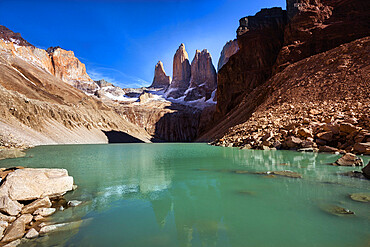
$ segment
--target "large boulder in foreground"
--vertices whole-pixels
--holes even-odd
[[[347,153],[337,160],[333,165],[342,166],[363,166],[363,162],[362,159],[351,153]]]
[[[15,201],[19,201],[32,200],[41,198],[46,197],[52,197],[59,196],[64,194],[68,191],[72,190],[73,182],[73,177],[69,176],[67,170],[63,169],[35,169],[28,168],[24,169],[20,169],[8,174],[4,183],[0,188],[0,195],[7,195],[11,199]]]

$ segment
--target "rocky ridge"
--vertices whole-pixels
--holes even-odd
[[[338,152],[351,152],[361,154],[369,154],[370,136],[370,121],[368,113],[370,111],[369,90],[369,81],[368,76],[370,72],[368,62],[370,58],[370,38],[366,37],[341,46],[330,51],[307,58],[294,64],[277,74],[247,97],[222,123],[227,128],[237,122],[244,122],[229,129],[225,135],[213,144],[218,145],[260,149],[279,148],[311,151]],[[222,130],[218,130],[222,134]]]
[[[369,36],[370,30],[367,21],[369,17],[369,3],[361,1],[346,1],[342,0],[328,1],[293,1],[287,0],[287,12],[274,9],[264,10],[251,17],[241,18],[237,39],[239,49],[219,71],[218,76],[217,103],[213,127],[197,140],[211,140],[219,137],[215,144],[237,146],[249,148],[278,148],[316,150],[334,152],[343,152],[368,153],[367,134],[369,130],[367,117],[369,88],[368,67],[368,40],[364,38],[348,44],[358,38]],[[332,128],[336,129],[345,124],[350,124],[357,130],[350,135],[346,132],[333,132]],[[298,128],[304,128],[299,135]],[[349,26],[355,26],[352,30]]]
[[[185,45],[181,44],[175,54],[173,62],[173,79],[165,94],[167,98],[172,98],[177,99],[182,98],[186,101],[193,101],[203,99],[206,101],[210,99],[217,86],[217,76],[216,71],[212,63],[212,58],[209,52],[205,49],[202,51],[196,50],[194,58],[191,64],[189,63],[188,54],[185,49]]]

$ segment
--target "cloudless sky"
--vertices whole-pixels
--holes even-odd
[[[59,46],[67,50],[73,50],[76,56],[86,65],[89,75],[95,80],[103,78],[122,87],[137,87],[150,85],[153,78],[155,65],[159,59],[164,63],[166,73],[172,76],[172,61],[175,53],[180,44],[184,42],[191,63],[196,50],[209,49],[216,69],[221,50],[226,42],[235,38],[239,19],[249,15],[253,15],[262,8],[275,7],[281,7],[285,10],[285,0],[159,0],[92,0],[0,0],[0,24],[4,25],[15,32],[21,33],[22,37],[37,47],[45,49],[51,46]]]

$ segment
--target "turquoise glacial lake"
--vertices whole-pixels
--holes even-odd
[[[0,161],[0,167],[23,166],[27,167],[66,168],[74,178],[78,189],[65,195],[66,198],[84,201],[83,205],[58,212],[51,217],[52,222],[66,222],[83,220],[83,224],[78,228],[52,234],[27,242],[24,246],[130,246],[136,247],[217,246],[223,247],[232,246],[238,247],[247,246],[302,246],[349,247],[370,245],[370,204],[351,200],[350,193],[370,193],[370,181],[342,176],[338,173],[361,168],[327,166],[340,157],[339,155],[277,151],[241,150],[234,148],[215,147],[204,144],[109,144],[107,145],[75,145],[41,146],[28,150],[27,157]],[[236,173],[235,171],[258,172],[288,170],[301,173],[303,178],[274,177],[247,173]],[[325,210],[329,205],[335,205],[354,211],[355,215],[335,216]],[[368,164],[370,156],[362,156],[363,161]]]

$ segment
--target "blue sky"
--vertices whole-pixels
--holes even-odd
[[[189,54],[190,62],[193,58],[196,50],[208,49],[213,57],[213,62],[216,67],[223,45],[229,40],[234,39],[239,19],[248,15],[253,15],[262,8],[271,7],[285,7],[285,0],[172,0],[125,0],[108,0],[104,1],[72,0],[59,1],[55,0],[35,0],[29,1],[0,0],[0,24],[6,26],[16,32],[20,32],[25,39],[36,46],[45,49],[51,46],[59,46],[67,50],[73,50],[78,58],[86,65],[89,75],[94,79],[105,79],[122,87],[137,87],[150,85],[153,78],[155,65],[159,59],[163,62],[167,74],[172,76],[172,62],[174,54],[180,44],[184,43]]]

